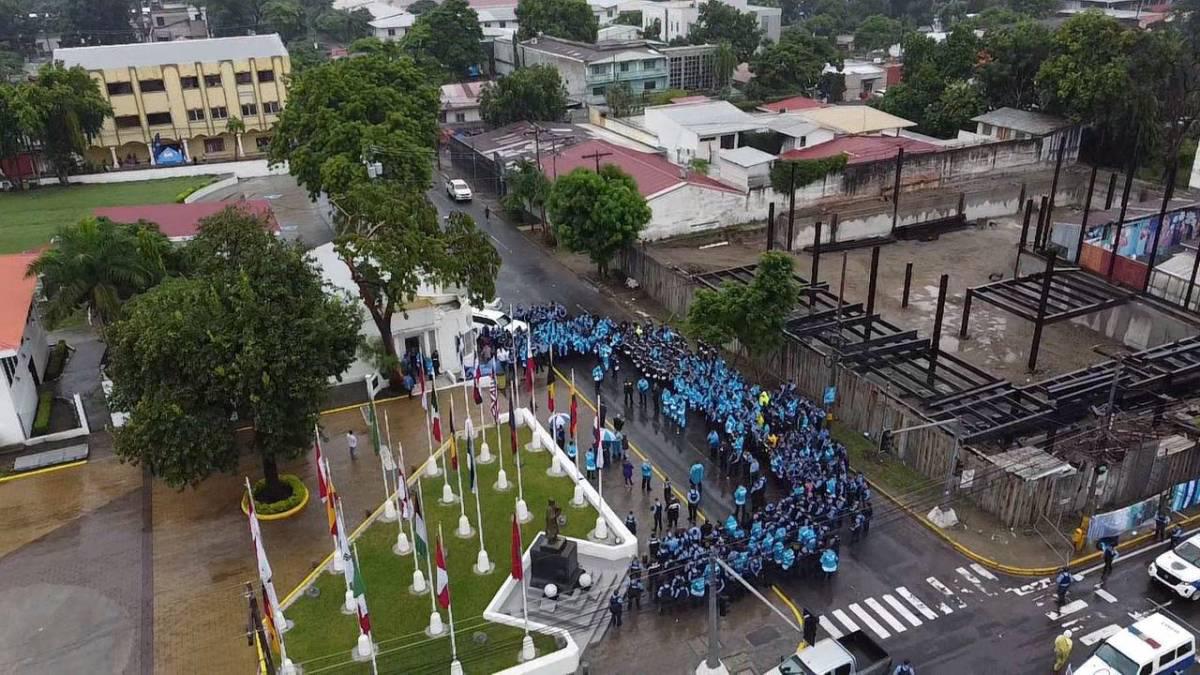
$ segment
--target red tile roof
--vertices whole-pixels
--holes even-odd
[[[844,136],[807,148],[788,151],[780,155],[780,159],[788,160],[825,158],[840,154],[847,154],[847,165],[857,164],[893,158],[901,147],[908,153],[932,152],[938,150],[937,146],[910,138],[889,136]]]
[[[796,96],[759,106],[760,110],[779,113],[816,108],[826,107],[826,104],[816,100],[802,96]]]
[[[95,217],[104,217],[119,223],[136,223],[140,220],[156,223],[164,235],[171,239],[185,239],[193,237],[198,233],[200,221],[221,211],[230,206],[247,209],[250,213],[267,218],[269,230],[278,234],[280,227],[273,214],[269,200],[249,200],[208,202],[198,202],[190,204],[160,204],[133,206],[105,207],[92,209]]]
[[[615,165],[634,178],[643,197],[648,197],[685,183],[707,188],[734,193],[741,191],[706,176],[689,171],[686,178],[680,177],[683,168],[670,163],[660,155],[641,152],[601,140],[590,140],[566,148],[555,155],[546,155],[542,161],[543,169],[552,180],[580,167],[594,170],[596,165],[594,155],[598,152],[605,156],[600,157],[601,165]]]
[[[0,351],[19,350],[21,344],[28,315],[33,303],[37,280],[33,277],[26,277],[26,271],[30,263],[39,257],[37,253],[21,253],[0,256]]]

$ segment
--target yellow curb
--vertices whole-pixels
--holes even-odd
[[[90,461],[85,459],[43,468],[31,471],[18,473],[0,478],[0,483],[2,483],[54,472],[61,470],[80,466]]]
[[[304,497],[300,503],[294,507],[281,513],[264,515],[255,513],[258,521],[274,521],[283,520],[294,516],[304,509],[308,503],[311,495],[311,490],[305,485],[305,492]],[[240,507],[244,515],[249,515],[248,495],[243,494],[240,503]]]
[[[783,592],[778,586],[772,585],[771,587],[773,591],[786,606],[791,610],[799,625],[803,626],[803,619],[802,614],[792,601]]]

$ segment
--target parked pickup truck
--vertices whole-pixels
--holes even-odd
[[[766,675],[887,675],[893,662],[887,651],[862,631],[857,629],[837,639],[827,638],[819,641],[814,645],[804,649],[783,660],[778,667],[767,671]]]

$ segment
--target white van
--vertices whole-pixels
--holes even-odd
[[[1155,613],[1144,618],[1117,633],[1101,644],[1087,661],[1074,671],[1074,675],[1160,675],[1184,673],[1195,664],[1195,638],[1190,632],[1161,614]]]
[[[1157,557],[1148,567],[1148,573],[1154,579],[1165,585],[1184,599],[1195,599],[1200,598],[1198,591],[1200,584],[1200,533],[1183,542],[1173,550],[1168,550]]]

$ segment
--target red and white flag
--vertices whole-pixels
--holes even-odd
[[[435,592],[438,603],[443,609],[448,609],[450,605],[450,593],[447,569],[440,531],[436,546],[435,561],[436,568],[435,577]]]
[[[523,549],[521,539],[521,534],[518,521],[514,512],[512,519],[511,568],[511,575],[514,580],[521,581],[523,578]]]
[[[314,428],[314,444],[317,469],[318,490],[321,502],[326,503],[328,499],[329,490],[328,483],[328,477],[325,472],[325,468],[323,456],[320,443],[319,431]]]

